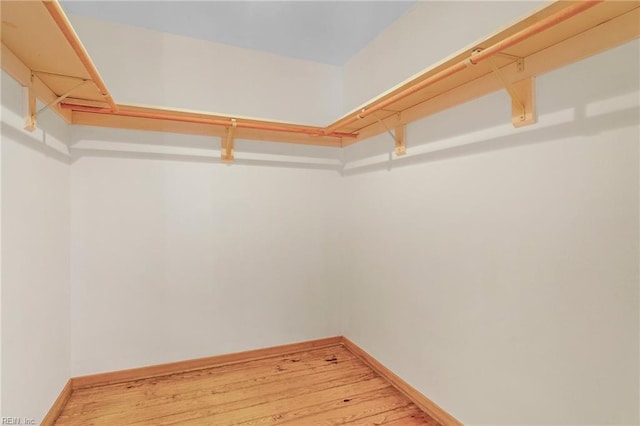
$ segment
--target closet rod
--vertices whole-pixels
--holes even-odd
[[[108,108],[104,108],[71,104],[64,103],[59,106],[67,110],[100,114],[165,120],[185,122],[202,124],[217,125],[230,128],[233,124],[233,118],[221,119],[190,116],[158,112],[149,112],[128,110],[120,108],[115,112]],[[313,128],[297,126],[281,126],[272,124],[242,121],[241,119],[236,119],[236,124],[238,128],[243,128],[259,130],[306,134],[312,136],[323,136],[339,138],[357,138],[357,134],[334,132],[327,134],[320,128]]]
[[[472,56],[453,65],[393,95],[374,104],[368,108],[364,108],[358,113],[339,120],[325,129],[326,133],[331,133],[340,128],[348,125],[411,95],[427,87],[453,75],[465,69],[502,52],[512,46],[560,23],[591,8],[605,0],[582,0],[516,33],[493,45],[476,53]]]

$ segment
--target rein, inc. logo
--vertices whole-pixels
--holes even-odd
[[[0,424],[3,425],[36,425],[36,423],[35,419],[24,417],[1,417],[0,420]]]

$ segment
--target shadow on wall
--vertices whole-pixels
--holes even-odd
[[[1,124],[1,130],[2,138],[8,138],[46,156],[69,165],[71,160],[68,154],[61,150],[60,143],[50,141],[54,138],[44,130],[35,135],[21,129],[12,126],[3,120]]]
[[[69,137],[68,126],[52,112],[45,110],[38,115],[38,126],[35,131],[31,132],[24,130],[25,118],[22,111],[22,87],[14,80],[3,72],[1,80],[1,94],[2,103],[0,132],[3,140],[9,139],[54,159],[69,164],[70,161],[67,143]],[[38,101],[37,108],[43,108],[42,104]]]
[[[110,129],[79,126],[71,128],[70,150],[73,163],[85,157],[124,158],[208,163],[213,164],[221,164],[221,137],[215,137],[136,131],[120,129]],[[270,143],[242,140],[235,140],[235,165],[255,165],[264,166],[331,170],[338,171],[342,169],[341,157],[343,153],[340,149],[282,143]]]
[[[342,174],[347,176],[382,170],[390,170],[394,168],[480,154],[488,152],[547,142],[556,139],[593,135],[605,131],[640,124],[640,106],[635,106],[620,110],[587,117],[584,106],[580,109],[561,111],[541,118],[539,123],[526,130],[514,130],[508,125],[504,125],[469,133],[465,135],[453,137],[408,148],[413,150],[413,154],[398,158],[385,146],[385,153],[354,160],[346,164]],[[415,129],[410,129],[407,134],[409,139],[416,133]],[[385,145],[389,145],[387,140]]]
[[[415,123],[408,127],[408,156],[394,157],[392,139],[386,134],[347,148],[344,162],[340,149],[287,144],[238,141],[236,148],[237,158],[234,164],[313,169],[335,170],[346,176],[436,161],[547,142],[551,140],[592,135],[603,131],[636,125],[640,122],[640,93],[637,89],[626,94],[554,111],[540,116],[537,124],[515,130],[509,122],[503,123],[510,108],[509,101],[505,93],[497,93],[471,103]],[[84,128],[71,146],[72,161],[77,161],[84,156],[182,161],[193,162],[220,163],[219,138],[199,137],[109,129]],[[103,140],[88,139],[82,136],[93,132]],[[460,117],[468,118],[463,122]],[[551,98],[555,94],[546,94]]]
[[[239,141],[236,145],[236,160],[234,164],[333,170],[348,175],[436,161],[549,141],[555,139],[591,135],[599,132],[639,124],[640,108],[637,104],[638,91],[621,97],[554,112],[540,117],[536,125],[514,130],[510,123],[489,127],[472,129],[473,122],[466,121],[464,126],[450,125],[444,120],[431,127],[431,122],[439,117],[416,123],[408,128],[409,154],[403,157],[393,155],[393,142],[387,133],[348,149],[348,160],[344,163],[339,149],[285,144]],[[218,138],[195,137],[114,130],[108,130],[109,141],[104,140],[104,129],[100,132],[102,140],[75,139],[70,148],[73,163],[84,156],[214,163],[221,163]],[[464,107],[481,111],[508,112],[508,100],[498,99],[503,94],[496,94]],[[433,136],[425,138],[423,144],[414,144],[423,135],[429,135],[430,127],[440,131],[443,125],[460,134],[433,140]],[[486,125],[487,121],[481,121],[482,114],[474,114],[470,111],[460,115],[474,118]],[[607,104],[615,109],[607,110]]]
[[[220,151],[215,151],[210,155],[200,155],[174,154],[151,152],[132,152],[108,150],[90,149],[73,149],[71,163],[77,161],[83,157],[94,157],[129,159],[158,160],[216,164],[225,165],[220,159]],[[258,159],[236,158],[232,165],[242,165],[284,168],[305,169],[332,170],[339,172],[342,168],[337,162],[320,162],[316,164],[306,162],[303,158],[298,160],[287,158],[284,155],[281,160],[271,159],[267,160],[263,159]]]

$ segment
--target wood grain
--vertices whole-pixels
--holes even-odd
[[[64,387],[58,397],[41,422],[41,426],[53,426],[56,420],[63,411],[71,396],[72,392],[72,384],[70,379]]]
[[[436,404],[414,388],[378,361],[364,350],[348,339],[343,337],[343,344],[345,348],[358,357],[369,366],[377,373],[383,377],[395,388],[424,412],[440,424],[447,426],[462,426],[460,422]]]
[[[338,336],[291,344],[277,346],[241,352],[163,364],[104,373],[72,378],[73,390],[85,387],[117,383],[165,375],[210,367],[249,361],[283,354],[336,345],[342,341],[342,337]]]
[[[259,425],[296,424],[302,425],[377,424],[439,425],[381,375],[342,345],[343,337],[336,337],[280,347],[158,366],[75,379],[76,387],[55,424],[60,426],[119,425]],[[135,377],[144,375],[134,380],[122,381],[127,377]],[[211,363],[216,360],[223,361],[216,366]],[[203,368],[208,361],[210,366]]]

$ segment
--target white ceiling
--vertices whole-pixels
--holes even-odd
[[[403,1],[91,1],[65,0],[61,3],[67,13],[91,17],[196,38],[219,42],[236,46],[265,51],[281,55],[341,66],[390,24],[413,6],[416,0]]]

